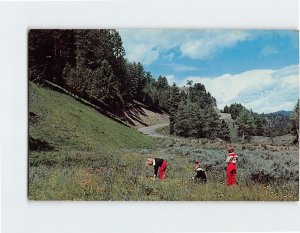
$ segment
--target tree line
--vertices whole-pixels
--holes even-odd
[[[92,30],[30,30],[28,42],[29,66],[28,72],[30,81],[39,82],[46,80],[50,81],[85,99],[107,111],[122,117],[127,109],[131,107],[131,103],[138,101],[145,103],[155,110],[160,110],[164,108],[167,96],[163,93],[167,82],[165,77],[161,76],[155,79],[150,72],[146,72],[142,64],[138,62],[129,62],[125,57],[125,49],[123,48],[121,36],[116,30],[104,29],[94,29]]]
[[[242,105],[238,103],[231,104],[230,106],[225,106],[222,112],[231,114],[232,119],[234,120],[238,130],[238,136],[245,140],[250,140],[252,136],[262,136],[269,137],[274,144],[274,137],[288,134],[292,134],[296,136],[294,142],[294,143],[298,143],[299,133],[298,129],[299,127],[299,99],[291,116],[276,113],[264,114],[259,114],[247,109]]]

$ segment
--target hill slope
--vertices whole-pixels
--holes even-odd
[[[104,116],[95,110],[79,102],[67,95],[48,89],[42,88],[35,84],[29,83],[29,127],[30,149],[38,149],[36,144],[47,145],[39,149],[51,148],[58,150],[64,149],[69,150],[83,150],[98,149],[104,151],[108,151],[112,149],[123,148],[154,147],[153,141],[141,134],[135,129],[129,127],[116,122],[114,120]]]
[[[271,113],[269,114],[276,114],[289,117],[292,115],[293,111],[288,111],[282,110],[280,111],[279,111]]]

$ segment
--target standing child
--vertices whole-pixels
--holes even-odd
[[[196,176],[195,174],[194,180],[197,182],[206,183],[207,180],[206,173],[204,170],[204,169],[201,168],[200,165],[199,161],[195,161],[194,165],[194,169],[196,172]]]
[[[167,161],[159,158],[147,158],[146,163],[146,165],[153,166],[154,166],[154,177],[158,177],[157,176],[162,180],[164,179],[165,173],[167,166]]]
[[[235,185],[236,183],[237,165],[237,160],[238,156],[237,155],[234,151],[234,149],[232,145],[228,145],[227,148],[228,154],[226,160],[227,165],[226,172],[226,183],[228,186]]]

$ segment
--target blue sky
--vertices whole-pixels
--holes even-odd
[[[292,110],[299,96],[299,54],[298,31],[290,30],[202,30],[150,29],[146,30],[136,29],[122,30],[120,32],[128,60],[141,62],[147,71],[151,72],[154,76],[163,75],[167,77],[170,85],[174,82],[180,86],[186,85],[187,80],[203,83],[208,91],[217,98],[217,106],[221,108],[237,101],[259,113],[267,113],[279,110]]]

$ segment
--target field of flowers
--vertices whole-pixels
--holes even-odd
[[[297,147],[293,146],[286,147],[280,146],[276,147],[248,144],[234,144],[239,157],[237,179],[239,184],[231,188],[225,185],[225,162],[226,153],[224,149],[226,145],[223,141],[194,140],[180,139],[156,139],[157,148],[149,149],[119,149],[106,154],[100,151],[78,152],[70,152],[63,156],[58,154],[54,157],[52,152],[44,152],[52,154],[42,160],[37,159],[41,156],[31,155],[30,164],[29,180],[30,188],[29,198],[35,200],[114,200],[135,201],[139,200],[202,201],[297,201],[299,197],[299,152]],[[153,168],[144,166],[146,157],[158,157],[168,160],[168,165],[165,181],[150,178],[153,174]],[[191,178],[195,175],[192,167],[195,160],[200,161],[201,165],[207,172],[208,180],[207,184],[197,184]],[[60,158],[54,162],[53,158]]]

